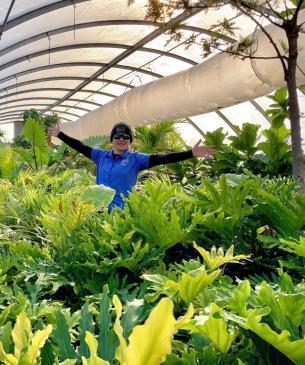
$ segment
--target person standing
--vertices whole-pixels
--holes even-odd
[[[47,135],[58,138],[69,146],[95,162],[96,166],[96,184],[102,184],[115,190],[116,192],[114,197],[108,208],[109,213],[115,207],[124,208],[124,203],[122,196],[128,197],[128,194],[136,184],[138,175],[140,171],[160,165],[179,162],[194,157],[204,157],[213,155],[215,149],[211,146],[200,146],[201,141],[198,141],[192,149],[187,151],[164,154],[147,154],[138,152],[130,151],[130,147],[133,141],[133,133],[131,127],[127,124],[122,122],[114,125],[110,134],[110,140],[112,143],[112,150],[95,149],[87,146],[78,140],[71,137],[62,132],[59,126],[55,125],[48,128]]]

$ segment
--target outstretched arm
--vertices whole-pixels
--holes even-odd
[[[215,150],[214,147],[210,146],[200,146],[201,141],[198,141],[195,145],[191,150],[181,152],[177,152],[161,155],[151,155],[149,161],[149,167],[152,167],[157,166],[162,164],[166,164],[179,162],[194,157],[203,157],[212,156]]]
[[[71,137],[60,131],[60,130],[59,126],[55,125],[48,128],[47,132],[49,136],[53,136],[58,138],[65,143],[70,147],[81,153],[85,156],[89,158],[91,158],[91,154],[92,148],[83,144],[83,143],[78,140]]]

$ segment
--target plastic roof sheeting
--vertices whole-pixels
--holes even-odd
[[[45,113],[57,112],[64,121],[76,121],[78,117],[105,104],[133,88],[189,68],[203,60],[200,46],[195,44],[186,50],[184,42],[191,33],[209,35],[215,23],[225,16],[234,20],[239,30],[237,36],[250,34],[255,26],[228,5],[218,10],[198,11],[191,14],[175,14],[183,20],[184,38],[179,42],[166,43],[167,38],[161,29],[145,20],[146,9],[144,0],[138,0],[131,7],[127,7],[127,0],[53,0],[0,0],[0,23],[4,28],[0,43],[0,124],[11,123],[21,119],[20,111],[33,106]],[[227,120],[239,125],[243,122],[255,122],[265,125],[269,123],[252,103],[244,103],[241,109],[237,106],[222,111],[221,115],[214,113],[190,118],[203,132],[221,127],[230,134],[234,133]],[[222,41],[229,44],[236,40],[228,37]],[[304,94],[300,94],[300,103],[305,105]],[[10,13],[7,12],[13,3]],[[7,15],[7,23],[3,24]]]

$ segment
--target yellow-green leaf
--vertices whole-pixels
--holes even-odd
[[[264,323],[260,323],[262,315],[256,315],[255,311],[249,309],[249,314],[246,322],[245,327],[249,329],[255,333],[264,340],[270,344],[281,352],[294,363],[298,365],[302,365],[305,364],[305,338],[295,341],[289,341],[290,333],[286,330],[282,331],[280,334],[272,330],[269,325]]]
[[[183,273],[181,279],[178,283],[179,296],[184,302],[188,304],[193,301],[196,296],[206,287],[212,283],[220,274],[222,270],[217,270],[209,274],[203,269],[205,268],[201,268],[189,273]]]
[[[234,250],[234,246],[232,244],[225,254],[222,248],[220,247],[217,251],[215,246],[213,246],[210,252],[206,251],[203,247],[200,247],[194,243],[194,247],[200,254],[203,258],[206,264],[210,269],[214,270],[223,265],[227,263],[240,263],[239,261],[243,259],[247,259],[251,256],[245,255],[240,255],[234,256],[233,254]]]
[[[10,354],[6,354],[3,348],[2,342],[0,342],[0,361],[4,363],[2,364],[9,365],[18,365],[18,360],[14,355]]]
[[[36,364],[37,362],[36,360],[39,358],[40,354],[40,350],[44,345],[46,341],[50,335],[53,329],[52,325],[48,325],[47,327],[42,330],[38,330],[34,335],[32,339],[31,343],[26,354],[24,358],[31,364]]]
[[[115,356],[118,361],[122,364],[123,364],[124,359],[127,346],[125,338],[123,336],[123,329],[120,322],[120,318],[122,314],[122,305],[119,299],[115,294],[112,298],[116,313],[116,319],[113,327],[116,334],[119,340],[120,344],[118,348],[116,350]]]
[[[12,337],[14,341],[15,345],[14,355],[19,361],[22,350],[29,344],[29,343],[32,337],[32,333],[30,320],[29,320],[24,312],[21,312],[17,317],[15,325],[12,331]]]
[[[227,329],[227,325],[224,319],[218,315],[223,311],[215,304],[212,304],[211,312],[209,317],[206,321],[206,317],[204,317],[204,322],[202,325],[198,320],[196,326],[200,333],[204,335],[207,338],[213,343],[214,347],[223,353],[227,353],[231,347],[231,346],[237,335],[237,332],[229,332]]]
[[[175,319],[173,315],[173,304],[171,298],[163,298],[151,312],[148,318],[144,324],[135,327],[129,337],[129,344],[126,350],[126,355],[125,360],[121,365],[159,365],[164,361],[167,355],[171,353],[171,344],[175,329]]]
[[[178,318],[175,325],[175,332],[176,332],[180,329],[182,329],[191,322],[193,315],[194,317],[194,311],[195,313],[194,307],[192,303],[190,303],[190,304],[187,311],[185,315]]]
[[[85,340],[88,345],[90,352],[90,357],[89,359],[85,359],[85,357],[82,357],[82,359],[83,365],[110,365],[109,362],[102,359],[97,356],[97,353],[98,343],[93,334],[88,331],[86,331],[86,333]]]
[[[77,360],[75,359],[66,359],[66,360],[60,363],[59,365],[75,365],[75,364]]]

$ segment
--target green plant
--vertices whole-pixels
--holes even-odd
[[[39,122],[34,119],[29,118],[26,121],[22,131],[23,136],[27,138],[31,142],[32,159],[34,163],[37,172],[39,166],[41,168],[43,164],[47,164],[48,162],[47,140],[44,129]]]

